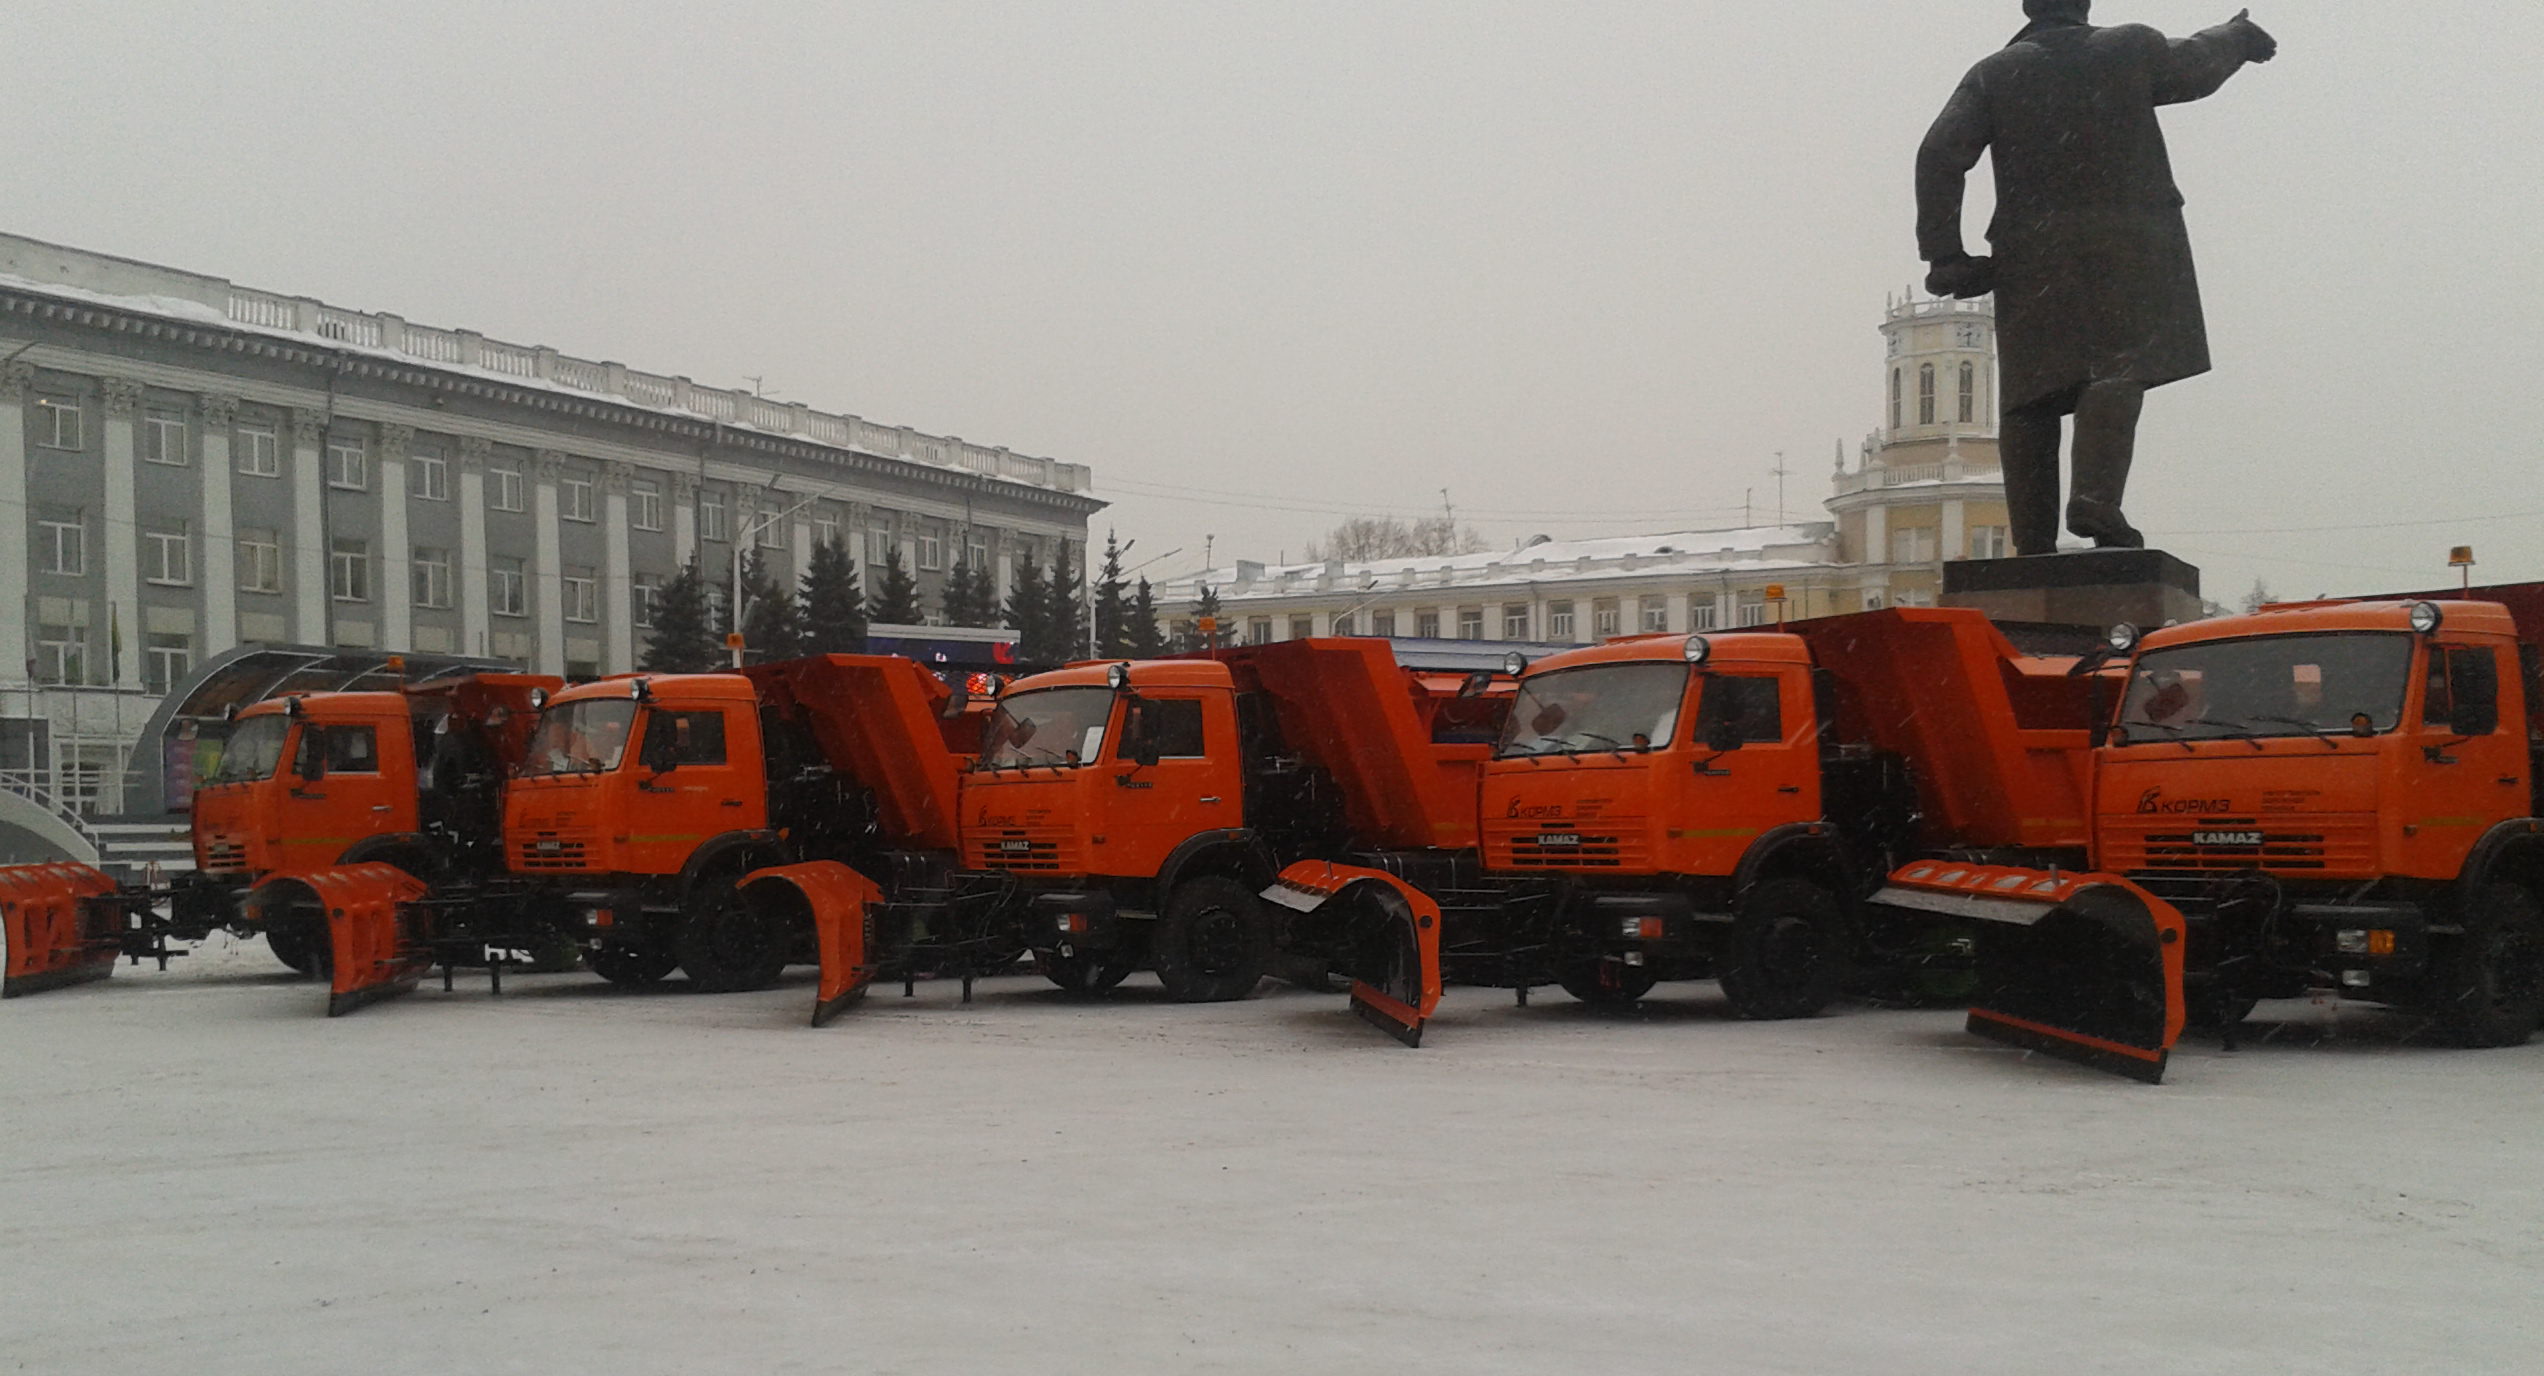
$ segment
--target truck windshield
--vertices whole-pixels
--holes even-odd
[[[237,722],[223,748],[219,763],[210,780],[215,784],[270,779],[281,759],[291,719],[279,713],[246,718]]]
[[[1673,736],[1688,685],[1689,669],[1684,663],[1639,662],[1597,665],[1542,673],[1523,680],[1510,710],[1496,757],[1655,749],[1667,746]]]
[[[986,723],[978,767],[988,769],[1073,766],[1095,760],[1101,752],[1115,699],[1112,689],[1099,687],[1068,687],[1030,691],[1002,698]]]
[[[2392,731],[2401,717],[2413,649],[2411,637],[2400,632],[2349,633],[2264,636],[2197,643],[2139,655],[2119,720],[2130,743],[2164,740],[2351,734],[2356,718],[2364,717],[2376,732]]]
[[[583,700],[549,707],[542,714],[519,772],[526,776],[538,776],[609,772],[618,766],[625,751],[637,704],[625,698]]]

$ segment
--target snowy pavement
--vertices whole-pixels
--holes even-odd
[[[0,1373],[666,1372],[1991,1373],[2533,1372],[2544,1368],[2544,1046],[2475,1054],[2427,1047],[2399,1019],[2268,1004],[2260,1016],[2299,1020],[2233,1055],[2194,1039],[2152,1088],[1966,1038],[1954,1014],[1857,1009],[1799,1024],[1732,1022],[1710,985],[1670,986],[1640,1013],[1603,1016],[1550,991],[1524,1011],[1493,992],[1453,989],[1424,1049],[1406,1050],[1351,1019],[1341,998],[1279,988],[1239,1005],[1173,1006],[1142,976],[1105,1003],[1070,1005],[1031,976],[991,980],[967,1009],[948,985],[879,993],[826,1030],[807,1029],[809,974],[763,995],[623,994],[581,974],[427,990],[334,1022],[256,946],[0,1008]]]

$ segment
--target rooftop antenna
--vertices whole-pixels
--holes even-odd
[[[1785,480],[1791,473],[1786,465],[1784,451],[1775,451],[1776,464],[1771,471],[1777,480],[1777,504],[1778,526],[1786,524]]]

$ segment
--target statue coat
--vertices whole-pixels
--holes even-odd
[[[2204,373],[2210,366],[2203,314],[2182,205],[2156,112],[2160,106],[2200,99],[2218,90],[2247,60],[2242,40],[2225,25],[2176,41],[2149,27],[2040,23],[1969,71],[1926,137],[1917,162],[1920,255],[1930,262],[1962,254],[1961,218],[1966,177],[1982,153],[1992,151],[1998,200],[1988,235],[1995,259],[1995,307],[2001,352],[2000,404],[2013,410],[2101,380],[2132,380],[2151,387]]]

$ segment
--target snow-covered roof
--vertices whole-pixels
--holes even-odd
[[[1159,588],[1195,598],[1205,582],[1226,602],[1337,592],[1381,593],[1397,589],[1472,588],[1670,575],[1764,574],[1838,566],[1834,523],[1805,523],[1564,540],[1544,540],[1515,549],[1373,560],[1265,565],[1246,561],[1185,576]]]

